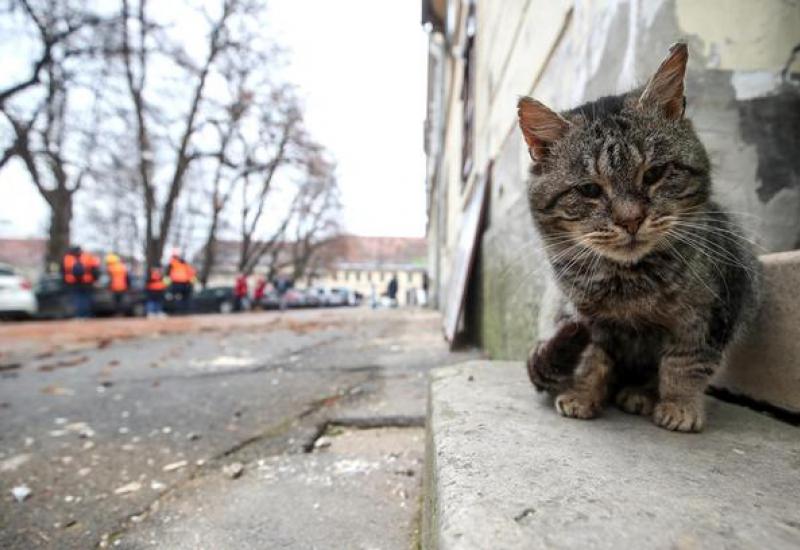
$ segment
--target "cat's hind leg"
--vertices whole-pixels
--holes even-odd
[[[621,410],[630,414],[643,415],[648,416],[652,414],[658,397],[657,389],[651,385],[647,386],[627,386],[618,391],[615,397],[615,403]]]

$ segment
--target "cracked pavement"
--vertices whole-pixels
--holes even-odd
[[[369,310],[361,308],[178,318],[153,321],[130,319],[5,324],[0,326],[0,522],[0,548],[406,548],[415,545],[424,447],[423,429],[428,369],[477,357],[473,351],[450,353],[442,339],[438,314],[420,310]],[[11,492],[19,486],[31,491],[21,503]]]

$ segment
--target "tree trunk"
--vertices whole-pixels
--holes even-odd
[[[49,205],[51,211],[50,215],[49,238],[47,245],[45,259],[45,267],[47,271],[58,270],[64,255],[69,247],[71,236],[70,230],[73,213],[73,197],[71,191],[64,189],[57,189],[47,192],[45,198]]]
[[[220,213],[221,209],[214,208],[212,214],[212,218],[207,238],[203,248],[204,252],[203,261],[199,275],[199,280],[204,289],[205,288],[216,261],[216,233],[219,223]]]

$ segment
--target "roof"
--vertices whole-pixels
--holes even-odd
[[[337,266],[355,266],[412,265],[424,267],[426,263],[427,251],[427,241],[423,238],[393,237],[370,237],[351,235],[344,235],[334,239],[326,249],[324,253],[330,263]]]
[[[404,270],[425,269],[427,254],[427,241],[423,238],[393,237],[371,237],[351,235],[343,235],[334,238],[319,250],[319,266],[334,267],[342,269],[400,269]],[[241,245],[239,241],[221,240],[216,243],[217,264],[214,271],[218,273],[235,272]],[[284,243],[278,253],[281,255],[288,254],[288,243]],[[265,257],[259,264],[259,268],[266,268],[270,260]],[[199,266],[202,256],[202,250],[194,260]]]

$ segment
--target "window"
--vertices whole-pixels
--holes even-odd
[[[361,279],[361,273],[360,271],[356,271],[355,274],[356,281],[360,281]]]
[[[413,272],[410,272],[410,271],[406,273],[407,277],[407,282],[410,283],[412,282],[413,278]]]
[[[466,38],[462,54],[463,60],[463,77],[461,94],[462,106],[462,190],[465,186],[473,167],[474,135],[475,97],[475,73],[477,68],[476,59],[475,39],[477,23],[475,0],[470,0],[465,26]]]

